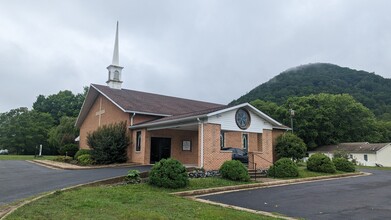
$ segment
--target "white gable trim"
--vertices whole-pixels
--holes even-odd
[[[271,117],[262,112],[248,103],[245,103],[238,105],[228,108],[214,112],[210,113],[207,115],[208,117],[227,112],[238,109],[243,107],[247,107],[249,108],[260,117],[264,119],[270,123],[275,126],[284,126],[284,125],[271,118]]]

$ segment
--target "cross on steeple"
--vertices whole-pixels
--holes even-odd
[[[104,115],[105,111],[106,110],[102,109],[102,98],[100,98],[100,104],[99,111],[96,112],[96,116],[99,116],[98,122],[98,126],[102,125],[101,124],[101,117],[103,113]]]

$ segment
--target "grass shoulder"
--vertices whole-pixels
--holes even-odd
[[[198,202],[170,194],[171,190],[154,187],[147,184],[137,184],[135,185],[101,186],[93,187],[83,187],[68,191],[58,192],[33,202],[17,210],[5,219],[13,219],[276,219],[274,218],[246,212]],[[232,185],[232,182],[228,182],[219,178],[205,178],[201,179],[191,179],[189,187],[180,190],[187,190],[226,185]]]
[[[33,155],[0,155],[0,160],[51,160],[57,157],[58,156],[48,156],[36,157]]]
[[[365,169],[380,170],[391,170],[391,167],[385,167],[369,166],[356,166],[357,169]]]

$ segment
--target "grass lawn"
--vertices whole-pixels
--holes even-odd
[[[6,218],[7,220],[14,219],[119,219],[222,219],[276,219],[269,217],[198,202],[181,197],[169,194],[173,190],[168,190],[151,186],[147,184],[139,184],[137,185],[111,186],[83,187],[68,191],[62,192],[57,192],[49,196],[36,201],[19,209]],[[232,185],[233,182],[223,180],[216,178],[208,178],[204,179],[192,179],[189,187],[181,190],[195,189],[225,185]]]
[[[383,167],[369,166],[356,166],[356,169],[367,169],[382,170],[391,170],[391,167]]]
[[[58,156],[46,156],[38,157],[34,158],[34,155],[0,155],[0,160],[35,160],[33,159],[40,160],[50,160],[55,158]]]

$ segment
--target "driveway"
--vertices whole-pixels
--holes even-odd
[[[298,217],[308,219],[389,219],[391,216],[391,171],[367,170],[363,170],[374,174],[368,176],[331,180],[300,184],[234,192],[200,197],[199,198],[241,207],[257,210],[280,213],[292,217]]]
[[[52,169],[24,161],[10,161],[4,160],[0,162],[0,205],[8,203],[45,192],[64,188],[84,183],[115,177],[126,175],[128,170],[132,169],[136,169],[141,172],[150,170],[151,166],[122,167],[114,168],[107,168],[84,170],[66,170]]]

